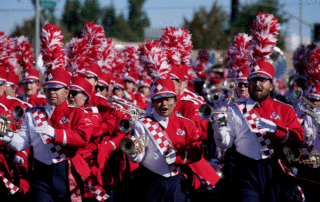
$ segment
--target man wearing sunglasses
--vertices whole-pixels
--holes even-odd
[[[248,86],[248,82],[247,78],[249,71],[249,69],[247,68],[241,68],[240,70],[239,68],[236,78],[236,84],[237,82],[236,92],[237,98],[249,98]]]

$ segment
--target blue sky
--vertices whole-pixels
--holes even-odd
[[[194,10],[202,6],[210,8],[214,0],[146,0],[145,7],[148,16],[151,22],[151,27],[181,26],[183,22],[183,16],[190,20]],[[30,11],[33,7],[29,0],[0,0],[0,31],[4,31],[8,35],[13,28],[15,24],[21,24],[24,19],[31,18],[34,14],[34,12]],[[303,4],[303,20],[310,23],[320,22],[320,3],[316,0],[302,0]],[[298,17],[299,15],[299,0],[280,0],[280,2],[286,4],[285,9],[288,12]],[[286,26],[282,26],[282,28],[291,34],[299,34],[299,21],[291,17],[290,21]],[[118,12],[122,11],[126,12],[128,5],[127,0],[113,0],[113,2]],[[54,0],[58,2],[55,14],[56,17],[60,18],[64,6],[65,0]],[[230,12],[230,4],[231,0],[218,0],[218,4],[225,8],[227,12]],[[311,30],[309,26],[303,25],[303,35],[306,37],[310,37]],[[100,6],[108,6],[112,0],[99,0]],[[254,0],[240,0],[240,3],[252,2]]]

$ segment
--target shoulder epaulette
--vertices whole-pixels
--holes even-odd
[[[14,100],[26,105],[29,105],[27,106],[32,107],[32,105],[19,99],[19,98],[8,96],[7,99],[12,100]]]
[[[9,110],[4,104],[0,103],[0,106],[4,108],[6,110],[4,111],[9,111]]]
[[[78,107],[76,107],[73,105],[68,105],[69,108],[72,108],[79,109],[85,112],[86,113],[88,113],[86,110]]]
[[[42,94],[39,94],[38,93],[37,98],[42,98],[46,99],[46,96]]]
[[[175,113],[177,117],[185,119],[191,122],[196,125],[192,120],[185,117],[181,115],[181,113],[176,111]]]

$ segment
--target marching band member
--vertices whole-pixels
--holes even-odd
[[[151,79],[142,79],[144,80],[140,80],[138,84],[138,88],[139,94],[138,92],[135,96],[135,104],[140,108],[144,110],[147,108],[147,104],[149,100],[150,89]]]
[[[85,182],[92,194],[100,201],[106,200],[107,196],[102,188],[92,176],[89,168],[81,157],[76,153],[80,148],[84,148],[87,144],[91,136],[91,129],[92,123],[89,115],[86,111],[68,105],[66,99],[68,95],[71,76],[68,72],[63,69],[66,67],[65,54],[62,44],[62,35],[57,26],[53,25],[47,24],[41,32],[41,51],[43,56],[44,64],[47,69],[45,75],[45,91],[48,104],[42,107],[34,107],[27,112],[23,121],[20,133],[5,132],[5,127],[0,127],[5,134],[1,139],[8,147],[16,151],[20,151],[33,146],[34,150],[34,161],[33,180],[30,192],[32,201],[52,201],[71,200],[77,200],[81,196],[77,191],[79,185],[78,180]]]
[[[319,58],[320,48],[316,47],[310,54],[309,62],[307,66],[306,73],[307,76],[306,85],[310,87],[306,90],[307,93],[305,98],[312,104],[310,105],[299,100],[296,109],[299,116],[300,114],[302,128],[303,128],[305,133],[305,137],[302,144],[301,152],[306,154],[310,156],[303,156],[299,158],[300,163],[296,166],[298,169],[298,176],[320,183],[320,178],[319,171],[320,161],[318,156],[314,156],[311,154],[320,154],[319,130],[320,122],[320,85],[318,81],[319,75],[318,71],[319,67],[318,65],[320,62]],[[301,185],[306,197],[306,201],[313,201],[317,196],[317,192],[319,185],[309,183],[305,183]]]
[[[271,15],[259,13],[251,29],[252,40],[250,43],[256,45],[253,54],[256,61],[251,64],[248,77],[250,98],[242,100],[228,106],[227,110],[227,114],[214,114],[215,121],[213,125],[215,131],[214,135],[217,145],[222,148],[229,148],[234,144],[236,148],[235,165],[233,171],[233,182],[236,189],[234,194],[237,201],[287,201],[289,198],[296,201],[299,196],[302,201],[301,187],[291,185],[299,194],[298,195],[288,194],[290,190],[288,183],[292,183],[284,174],[293,175],[286,164],[286,160],[283,153],[283,147],[286,146],[292,149],[299,148],[304,137],[304,133],[298,121],[297,114],[291,106],[284,104],[280,102],[271,100],[270,96],[270,92],[273,88],[272,80],[274,79],[275,70],[271,64],[265,61],[272,52],[275,44],[278,27],[278,20]],[[258,39],[261,33],[267,33],[268,48],[261,49]]]
[[[142,64],[147,70],[148,74],[154,82],[151,87],[151,103],[154,110],[147,113],[133,124],[134,132],[130,135],[133,140],[141,138],[141,135],[147,135],[146,141],[142,141],[146,148],[139,150],[143,152],[136,151],[132,154],[127,155],[134,162],[140,162],[141,166],[140,173],[147,173],[149,177],[145,178],[143,182],[142,189],[138,188],[142,194],[143,201],[180,201],[185,200],[187,196],[180,184],[180,182],[184,180],[179,171],[185,165],[189,165],[186,169],[190,171],[188,175],[188,181],[194,188],[188,190],[193,192],[196,189],[212,189],[216,184],[219,179],[219,177],[214,170],[202,157],[202,145],[197,126],[190,120],[175,112],[175,108],[179,102],[177,98],[177,87],[172,79],[166,76],[171,74],[173,65],[168,65],[166,57],[157,41],[149,41],[140,47],[140,60]],[[162,140],[167,146],[163,147]],[[157,141],[159,136],[162,141]],[[149,190],[143,187],[151,187]],[[161,194],[162,190],[167,194]],[[152,55],[156,50],[157,54]],[[157,156],[160,158],[153,158]]]
[[[24,93],[21,97],[17,97],[20,99],[25,102],[27,102],[33,106],[42,106],[46,105],[47,101],[44,95],[38,93],[39,87],[39,71],[35,69],[29,68],[28,69],[24,69],[22,73],[22,82]]]
[[[110,97],[109,93],[110,91],[109,92],[110,85],[113,89],[113,85],[111,83],[111,74],[109,73],[102,72],[100,77],[99,80],[99,81],[95,89],[97,94],[101,95],[103,97]]]
[[[15,97],[13,98],[17,97],[18,93],[18,88],[19,76],[17,74],[9,72],[7,72],[7,83],[6,81],[7,86],[5,90],[5,93],[7,97]]]

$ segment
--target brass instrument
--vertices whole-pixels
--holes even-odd
[[[12,114],[13,114],[14,119],[19,120],[23,118],[25,112],[23,108],[21,107],[23,106],[16,106],[13,110]],[[17,121],[14,120],[1,115],[0,114],[0,119],[4,120],[5,123],[3,123],[7,126],[11,123],[17,126],[17,127],[21,128],[21,124]],[[7,127],[6,131],[11,132],[16,132],[12,129]]]
[[[292,150],[288,148],[284,148],[286,149],[284,153],[287,153],[288,157],[287,157],[289,161],[297,162],[300,164],[307,165],[313,168],[318,168],[320,164],[320,162],[319,158],[320,154],[310,153],[304,153],[299,149],[294,150],[296,151],[292,151]]]
[[[134,141],[129,138],[123,138],[120,142],[120,150],[125,153],[128,154],[134,153],[139,152],[137,153],[142,153],[143,149],[143,148],[147,146],[147,137],[144,135],[142,135],[134,140]]]
[[[126,119],[121,119],[123,120],[120,120],[119,124],[119,128],[121,132],[125,133],[129,133],[131,130],[131,125],[130,121]]]
[[[117,99],[112,97],[113,98],[109,98],[108,101],[108,103],[114,102],[115,103],[129,108],[130,109],[137,111],[138,114],[144,114],[145,112],[145,110],[139,108],[139,107],[132,104],[128,104],[121,101]]]
[[[199,110],[198,110],[200,118],[204,119],[205,120],[209,120],[211,118],[214,113],[226,113],[230,114],[228,112],[222,111],[214,111],[212,107],[208,104],[202,104],[199,108]]]
[[[298,87],[298,88],[293,89],[293,95],[295,99],[298,99],[305,103],[306,109],[303,109],[300,104],[300,110],[305,113],[307,114],[314,119],[316,119],[320,118],[315,115],[314,110],[316,110],[320,111],[320,108],[315,105],[304,97],[303,98],[303,93],[302,89]]]

